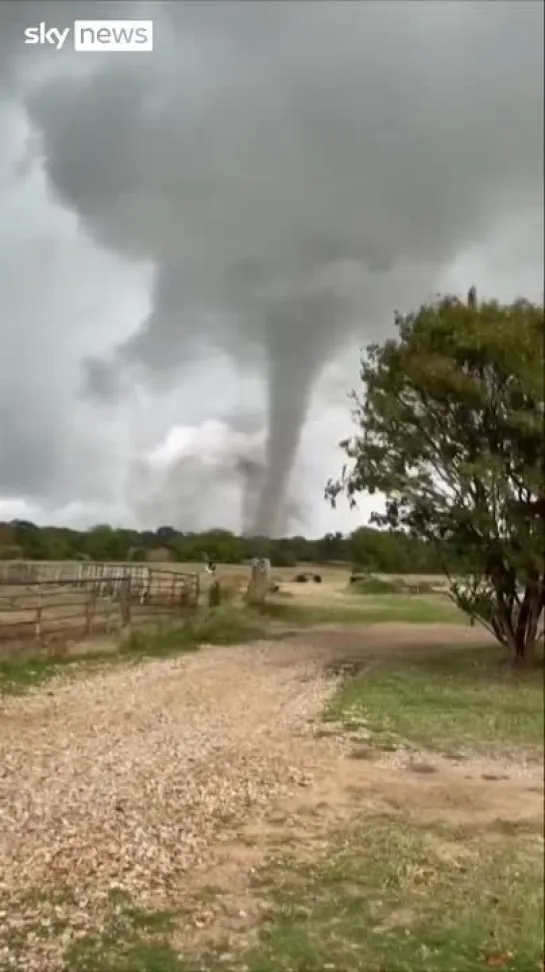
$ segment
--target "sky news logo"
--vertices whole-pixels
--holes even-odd
[[[73,40],[72,49],[77,52],[87,53],[108,52],[112,53],[131,52],[151,52],[153,48],[153,20],[76,20],[72,27],[60,28],[48,26],[45,21],[24,30],[24,45],[50,46],[59,51],[64,49],[71,35]]]

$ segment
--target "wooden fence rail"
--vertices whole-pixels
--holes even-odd
[[[159,570],[150,572],[148,585],[143,589],[141,579],[132,585],[130,574],[105,584],[104,578],[82,581],[43,580],[37,583],[23,583],[4,579],[0,586],[0,643],[33,644],[47,645],[64,641],[79,641],[97,634],[109,635],[159,617],[175,618],[197,607],[200,593],[198,574]]]

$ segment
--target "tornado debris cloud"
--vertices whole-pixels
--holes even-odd
[[[263,474],[250,465],[238,471],[258,496],[244,526],[258,533],[276,533],[285,517],[288,484],[317,375],[356,333],[361,343],[385,333],[400,302],[406,307],[427,298],[437,278],[466,247],[483,240],[514,212],[542,199],[543,119],[541,81],[543,68],[542,5],[533,3],[398,4],[329,2],[312,3],[158,2],[123,4],[123,16],[154,17],[155,50],[152,55],[88,59],[61,55],[29,70],[29,50],[14,55],[12,42],[26,3],[0,5],[4,58],[0,78],[8,79],[10,95],[23,105],[39,142],[39,160],[54,198],[79,217],[82,230],[101,246],[129,260],[150,261],[156,269],[151,311],[134,334],[87,367],[94,395],[112,401],[128,383],[117,380],[137,368],[142,379],[158,386],[162,375],[179,376],[219,348],[239,370],[257,371],[268,385],[268,429]],[[73,4],[43,2],[28,9],[53,23],[73,18]],[[99,4],[86,3],[77,16],[99,16]]]

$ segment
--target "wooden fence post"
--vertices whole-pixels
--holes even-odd
[[[122,628],[129,625],[131,621],[131,597],[130,578],[128,578],[123,580],[120,586],[120,596],[119,601]]]
[[[183,614],[194,606],[192,602],[192,592],[185,574],[180,586],[179,599],[179,605],[181,613]]]
[[[97,590],[91,590],[88,595],[85,602],[85,618],[84,635],[87,636],[90,634],[93,620],[96,612],[97,594]]]
[[[36,608],[35,625],[35,637],[36,641],[41,641],[42,633],[42,621],[43,605],[39,604]]]
[[[111,630],[111,617],[113,604],[111,595],[105,599],[104,611],[105,619],[105,631],[106,635],[109,635]]]

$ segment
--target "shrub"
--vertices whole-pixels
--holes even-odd
[[[211,585],[208,592],[208,606],[213,609],[219,606],[221,602],[221,589],[219,581],[215,580]]]
[[[155,656],[174,654],[179,652],[196,650],[202,644],[230,645],[262,638],[265,632],[258,619],[249,612],[228,607],[218,607],[212,610],[200,611],[180,622],[160,624],[151,629],[132,632],[122,643],[122,652],[130,655]]]
[[[368,577],[360,579],[350,585],[350,591],[357,594],[364,595],[368,595],[375,594],[379,595],[399,593],[399,586],[395,583],[390,581],[386,581],[376,577],[368,576]]]

